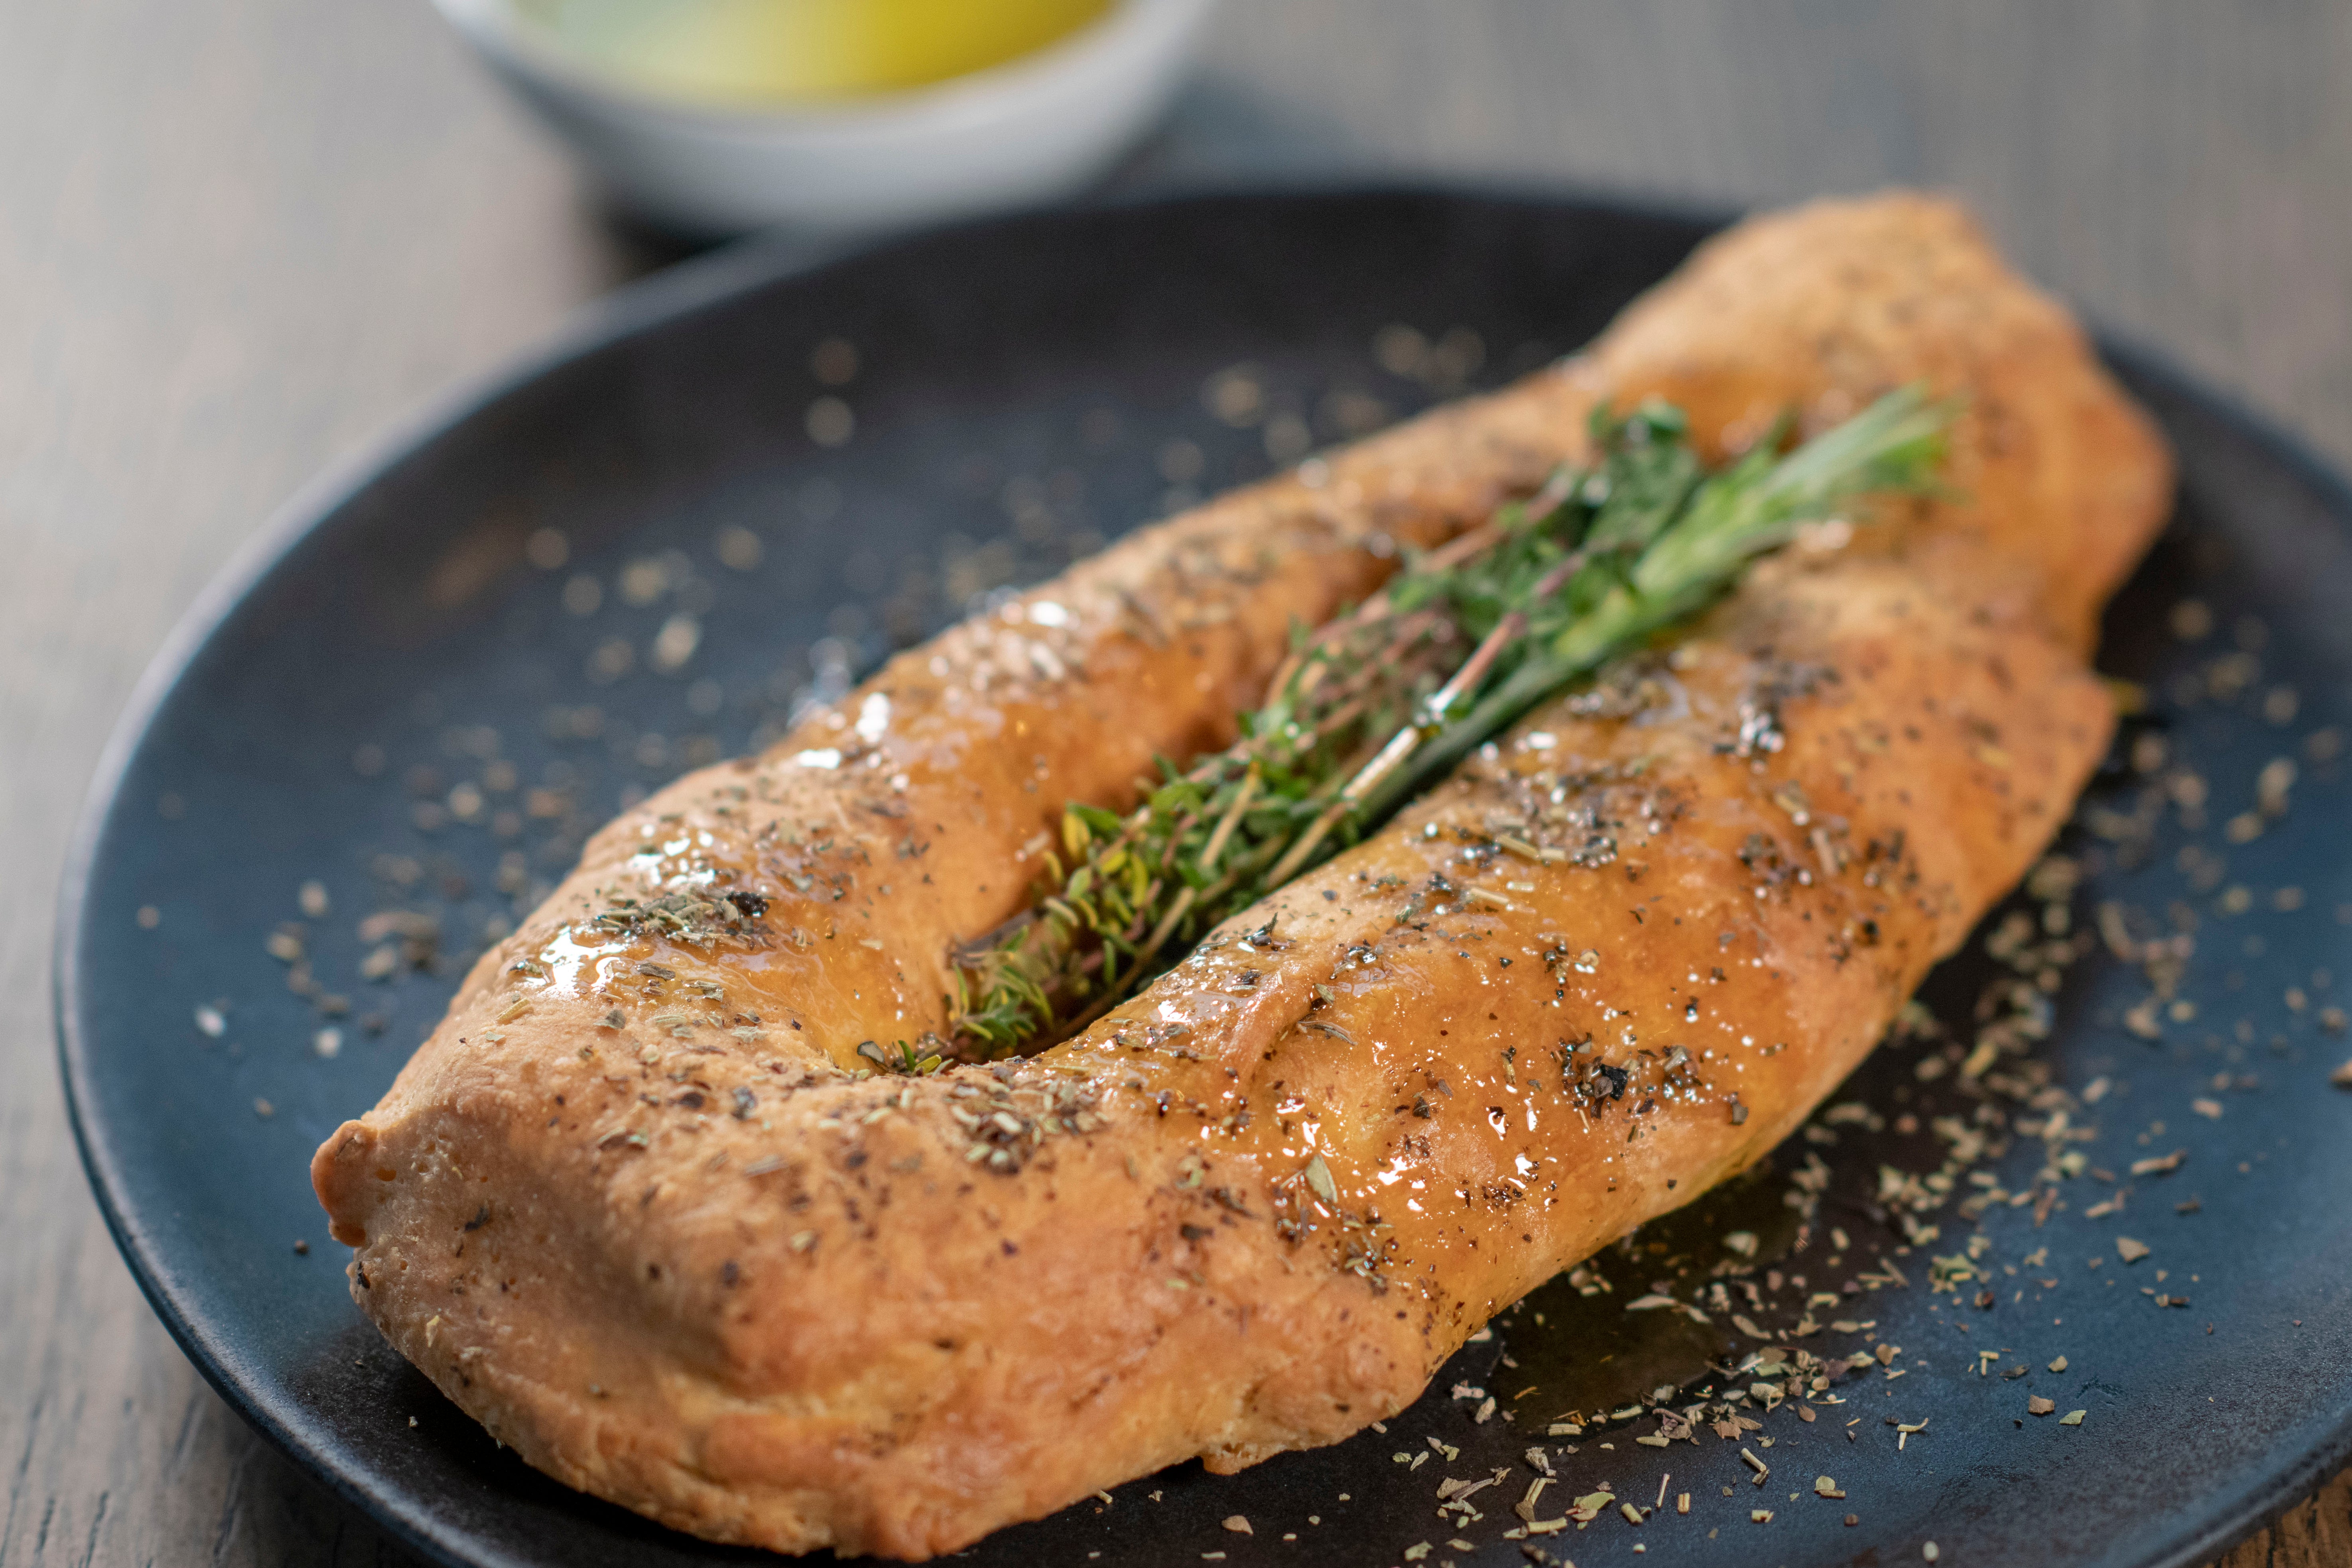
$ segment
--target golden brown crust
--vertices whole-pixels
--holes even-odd
[[[1862,201],[1820,203],[1748,221],[1710,242],[1613,323],[1591,353],[1598,375],[1623,399],[1656,395],[1682,405],[1722,449],[1738,449],[1792,408],[1814,429],[1843,419],[1887,389],[1917,382],[1965,397],[1968,405],[1946,478],[1964,504],[1937,509],[1932,528],[1890,531],[1883,547],[1915,556],[1932,574],[1935,552],[1966,547],[1973,557],[1952,572],[2029,578],[2036,616],[2085,653],[2095,645],[2097,612],[2132,568],[2171,501],[2172,468],[2147,417],[2097,369],[2085,333],[2063,307],[2012,275],[1963,207],[1934,197],[1895,193]]]
[[[2093,612],[2158,523],[2169,480],[2161,449],[2056,309],[2013,280],[1950,207],[1895,196],[1759,220],[1717,242],[1569,367],[1334,460],[1328,487],[1264,486],[1129,545],[993,623],[916,650],[761,762],[696,774],[598,837],[582,869],[514,941],[487,959],[383,1103],[320,1149],[313,1179],[354,1259],[354,1294],[400,1350],[531,1462],[567,1481],[712,1539],[924,1557],[1187,1456],[1223,1469],[1342,1436],[1406,1403],[1465,1334],[1534,1283],[1769,1149],[1869,1047],[1920,976],[2038,854],[2106,742],[2109,706],[2080,656]],[[1289,616],[1322,615],[1378,577],[1366,531],[1434,538],[1559,457],[1595,396],[1675,395],[1718,445],[1787,405],[1822,422],[1915,378],[1970,398],[1954,463],[1967,498],[1924,507],[1887,540],[1775,562],[1613,700],[1556,703],[1371,839],[1217,931],[1181,966],[1078,1038],[1030,1062],[913,1079],[854,1077],[856,1042],[939,1026],[945,948],[1002,920],[1030,879],[1020,852],[1069,796],[1114,801],[1151,753],[1211,744],[1266,675]],[[615,890],[700,889],[671,909],[705,943],[587,927]],[[714,900],[730,889],[772,900],[756,921]]]

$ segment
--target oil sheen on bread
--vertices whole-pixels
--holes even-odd
[[[2063,310],[2017,279],[1949,204],[1895,194],[1755,219],[1714,240],[1577,358],[1181,518],[908,655],[766,754],[686,777],[599,834],[572,878],[470,974],[446,1018],[379,1105],[321,1146],[312,1177],[352,1262],[353,1296],[401,1352],[529,1462],[571,1484],[713,1540],[919,1559],[1190,1457],[1222,1470],[1342,1437],[1402,1407],[1486,1317],[1560,1269],[1765,1154],[1869,1051],[1924,974],[2041,854],[2109,742],[2112,705],[2086,661],[2099,608],[2154,535],[2170,500],[2169,458]],[[1370,591],[1403,545],[1433,543],[1578,453],[1594,405],[1669,397],[1710,453],[1736,452],[1788,411],[1814,429],[1913,382],[1963,400],[1943,494],[1878,527],[1773,558],[1706,618],[1601,686],[1539,710],[1372,837],[1213,932],[1184,963],[1075,1038],[1029,1059],[911,1078],[877,1073],[856,1047],[947,1029],[948,954],[1021,908],[1066,800],[1123,806],[1152,760],[1220,745],[1285,652],[1288,631]]]

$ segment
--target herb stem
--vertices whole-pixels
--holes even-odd
[[[1197,863],[1202,875],[1213,874],[1218,858],[1257,790],[1261,780],[1260,771],[1253,766],[1246,774],[1232,803],[1203,849]]]

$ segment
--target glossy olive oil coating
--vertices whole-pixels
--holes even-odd
[[[1716,242],[1576,362],[1336,457],[1320,471],[1228,497],[901,659],[768,755],[686,778],[600,835],[575,877],[477,971],[384,1101],[321,1147],[313,1177],[353,1260],[354,1295],[396,1345],[501,1439],[562,1479],[712,1539],[922,1557],[1194,1454],[1219,1469],[1342,1436],[1398,1408],[1495,1309],[1768,1151],[1865,1054],[1922,975],[2039,854],[2105,748],[2113,715],[2083,656],[2097,606],[2145,545],[2168,499],[2167,458],[2060,310],[2014,279],[1949,206],[1897,195],[1759,220]],[[1211,746],[1273,668],[1289,617],[1325,616],[1383,571],[1382,538],[1437,538],[1571,451],[1593,400],[1671,395],[1717,450],[1738,447],[1787,408],[1818,426],[1913,380],[1967,398],[1950,464],[1954,493],[1847,540],[1837,529],[1768,564],[1686,637],[1535,716],[1370,839],[1219,929],[1181,966],[1074,1040],[1028,1061],[912,1079],[871,1073],[856,1048],[943,1028],[948,952],[1018,909],[1065,799],[1118,805],[1151,756]]]

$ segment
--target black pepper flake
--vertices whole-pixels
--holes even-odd
[[[739,1283],[740,1273],[738,1262],[732,1258],[723,1263],[720,1272],[721,1281],[725,1287],[732,1289]]]
[[[737,1087],[733,1091],[733,1101],[732,1115],[739,1120],[746,1120],[756,1107],[757,1101],[752,1090],[746,1087]]]

